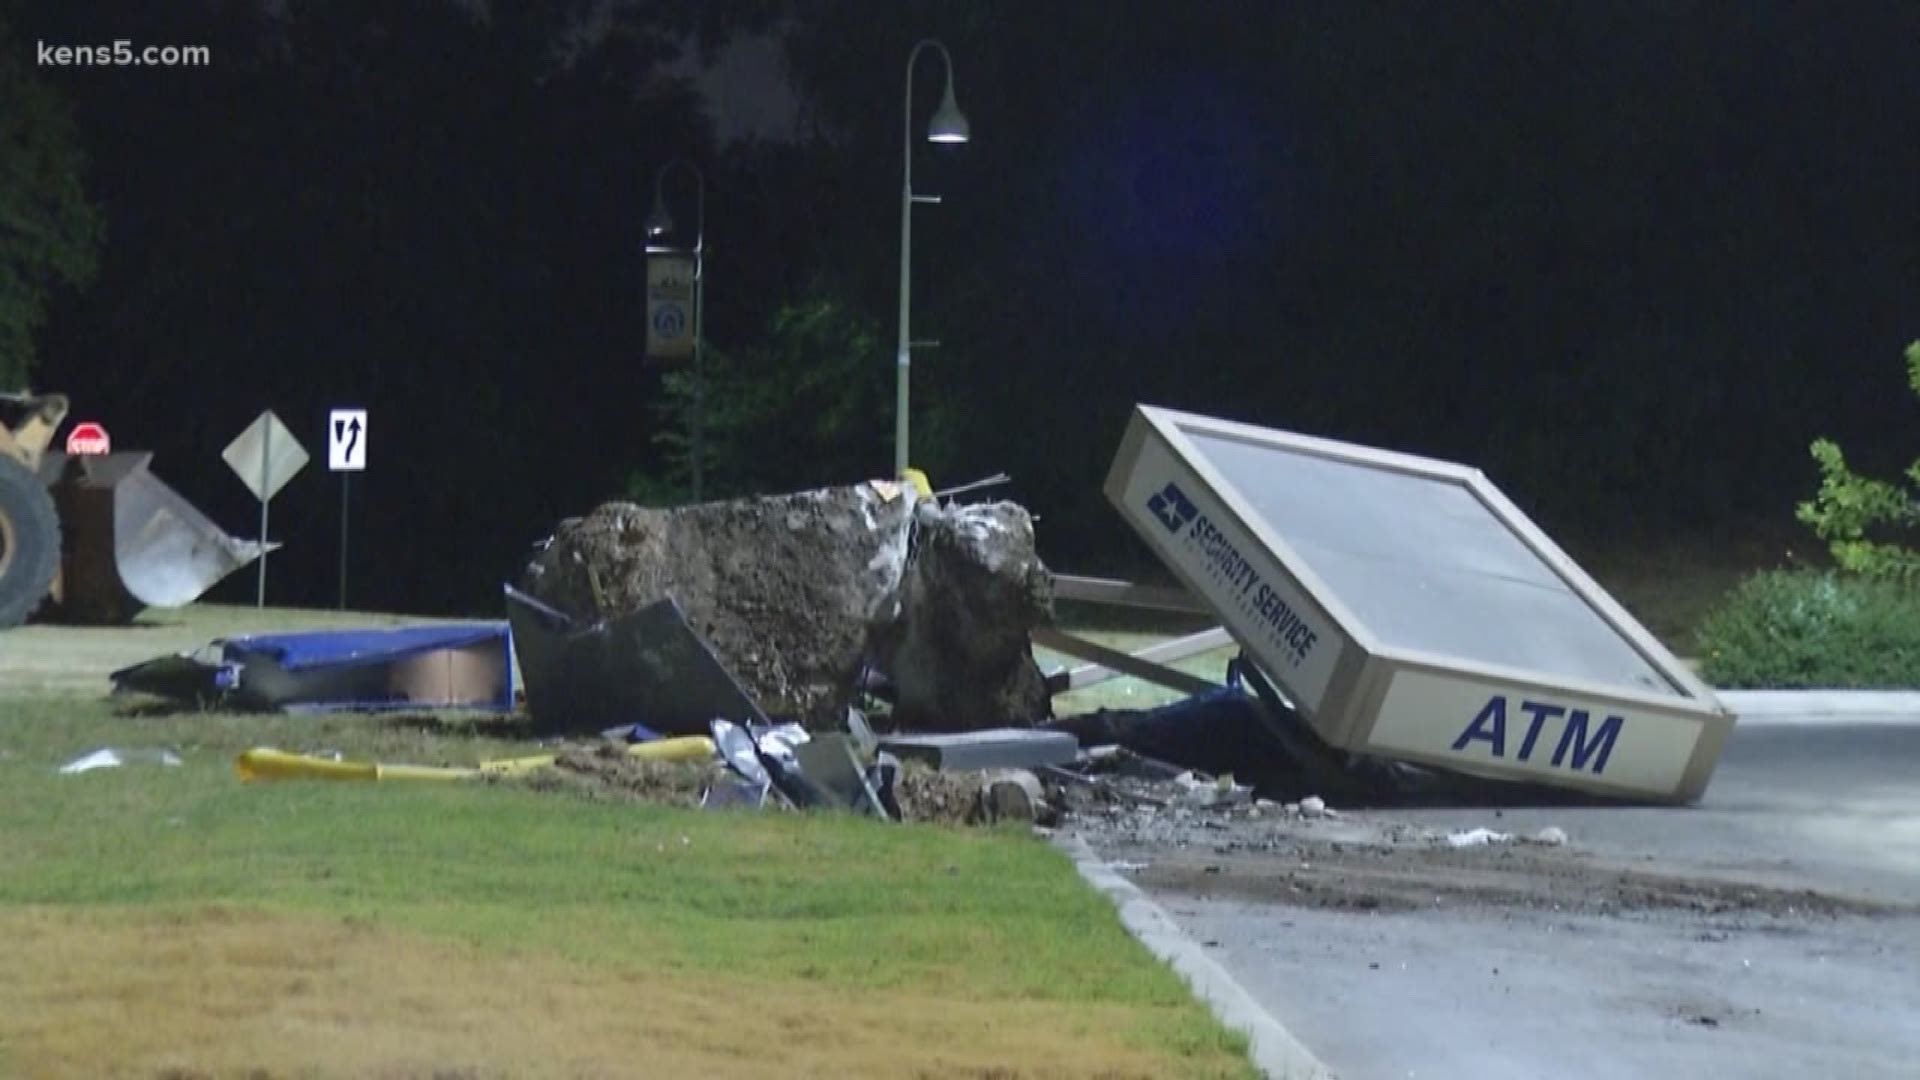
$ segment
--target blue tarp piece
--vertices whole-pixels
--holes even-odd
[[[641,743],[654,741],[664,738],[662,734],[651,729],[642,724],[635,723],[622,725],[607,729],[601,733],[603,738],[616,742]]]
[[[458,649],[498,638],[505,649],[509,634],[508,624],[504,622],[379,629],[321,631],[247,636],[227,639],[224,643],[224,655],[230,662],[263,656],[290,672],[343,664],[383,663],[444,649]]]
[[[509,623],[498,621],[384,629],[355,629],[246,636],[220,640],[195,653],[156,659],[111,673],[116,692],[138,691],[199,705],[306,712],[464,709],[508,713],[514,711],[513,646]],[[442,652],[458,652],[439,673],[431,661],[424,669],[406,670],[399,666]]]
[[[385,629],[362,629],[248,636],[222,642],[223,660],[239,670],[237,695],[253,704],[297,711],[459,709],[511,712],[515,709],[511,632],[506,621]],[[475,697],[472,689],[456,700],[411,698],[397,691],[390,677],[394,666],[419,657],[448,650],[498,649],[499,678],[483,696]]]

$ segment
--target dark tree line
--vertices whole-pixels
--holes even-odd
[[[106,238],[90,288],[56,292],[34,382],[68,392],[217,518],[246,530],[248,498],[215,455],[258,409],[271,405],[317,444],[326,407],[356,403],[374,410],[355,599],[386,607],[488,610],[496,584],[555,520],[628,488],[669,495],[677,482],[663,374],[642,364],[642,234],[656,168],[687,155],[707,171],[716,482],[738,489],[843,481],[889,468],[902,85],[912,42],[935,35],[949,45],[975,141],[962,149],[916,146],[916,185],[946,198],[915,213],[915,334],[943,341],[915,364],[915,457],[940,480],[1011,471],[1057,563],[1100,569],[1134,558],[1097,488],[1129,406],[1143,400],[1476,462],[1552,527],[1578,536],[1715,531],[1788,515],[1815,482],[1807,442],[1833,433],[1866,465],[1909,458],[1910,404],[1893,384],[1920,293],[1920,62],[1920,9],[1898,4],[1215,3],[811,0],[804,3],[325,2],[69,3],[14,3],[12,50],[38,39],[210,45],[208,69],[48,68],[30,73],[69,101]],[[683,40],[714,49],[742,33],[782,33],[811,126],[794,143],[721,145],[689,84],[664,75]],[[317,467],[295,482],[278,508],[285,598],[319,603],[331,596],[335,494]],[[926,59],[916,88],[917,126],[937,101],[943,72]]]

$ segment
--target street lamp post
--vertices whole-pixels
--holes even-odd
[[[694,306],[692,324],[693,341],[694,399],[691,420],[691,481],[693,502],[701,502],[703,489],[703,428],[704,394],[703,346],[704,342],[703,312],[705,285],[704,262],[704,176],[700,169],[684,158],[672,160],[657,173],[654,206],[646,222],[648,237],[660,236],[673,231],[673,220],[667,209],[664,197],[664,180],[675,167],[683,167],[692,173],[696,183],[696,218],[694,248]]]
[[[909,466],[909,381],[913,343],[910,337],[911,253],[912,205],[917,202],[939,203],[939,196],[918,196],[913,193],[911,152],[913,143],[912,98],[915,65],[922,52],[930,46],[939,52],[945,64],[946,80],[944,97],[929,124],[927,139],[937,143],[966,143],[970,136],[968,122],[957,106],[954,93],[952,59],[945,46],[937,40],[925,39],[916,44],[909,57],[906,86],[903,161],[903,188],[901,208],[901,249],[897,351],[896,356],[897,374],[895,453],[895,475],[903,478]]]

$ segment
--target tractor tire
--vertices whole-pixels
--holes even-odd
[[[0,457],[0,631],[23,623],[47,597],[59,563],[61,544],[60,526],[53,499],[34,472],[12,458]]]

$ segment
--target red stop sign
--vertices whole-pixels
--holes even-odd
[[[83,422],[76,425],[69,435],[66,442],[66,452],[71,455],[104,455],[110,452],[110,439],[107,431],[101,424],[94,422]]]

